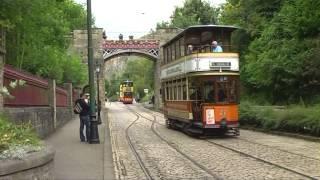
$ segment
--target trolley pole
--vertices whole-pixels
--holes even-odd
[[[91,22],[91,0],[87,0],[87,27],[88,47],[88,59],[89,77],[90,97],[90,138],[89,143],[92,144],[98,144],[100,143],[99,139],[98,126],[97,127],[98,122],[96,118],[95,99],[94,79],[94,72],[93,53],[92,39]]]

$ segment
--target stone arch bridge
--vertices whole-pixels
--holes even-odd
[[[160,73],[160,42],[161,41],[157,40],[147,39],[149,40],[104,40],[102,44],[103,58],[103,65],[107,61],[112,59],[118,56],[127,56],[131,55],[142,56],[147,58],[154,62],[154,87],[155,105],[158,109],[159,105],[160,91],[160,81],[159,77]]]
[[[154,85],[155,107],[157,110],[160,106],[160,66],[162,58],[161,55],[161,45],[165,43],[175,35],[179,33],[181,30],[173,28],[167,29],[160,29],[145,36],[139,39],[135,39],[125,40],[121,39],[117,40],[106,40],[106,39],[99,41],[101,45],[100,46],[101,50],[102,58],[95,58],[101,66],[102,69],[105,69],[105,63],[110,60],[116,57],[121,56],[127,56],[131,55],[142,56],[147,58],[154,62]],[[105,91],[104,86],[104,71],[99,71],[99,84],[101,84],[99,89],[99,93],[101,100],[104,100]]]

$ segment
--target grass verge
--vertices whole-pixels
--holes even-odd
[[[303,134],[315,136],[320,137],[320,105],[316,105],[311,107],[305,107],[296,105],[287,107],[288,108],[280,109],[270,106],[257,106],[249,102],[241,102],[240,109],[240,125],[250,126],[267,130],[272,130]]]

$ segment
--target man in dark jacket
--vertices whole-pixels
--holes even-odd
[[[75,104],[76,103],[79,103],[82,109],[80,113],[79,112],[80,122],[80,138],[81,142],[89,141],[90,131],[90,107],[88,104],[88,94],[82,93],[81,92],[80,99],[76,100]],[[85,137],[83,133],[84,127],[85,125],[86,131],[86,135]]]

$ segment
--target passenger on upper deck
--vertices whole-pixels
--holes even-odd
[[[190,43],[190,45],[188,45],[188,54],[192,54],[193,52],[193,47]]]
[[[212,52],[223,52],[223,51],[222,47],[218,45],[217,41],[213,41],[212,44],[213,47]]]

